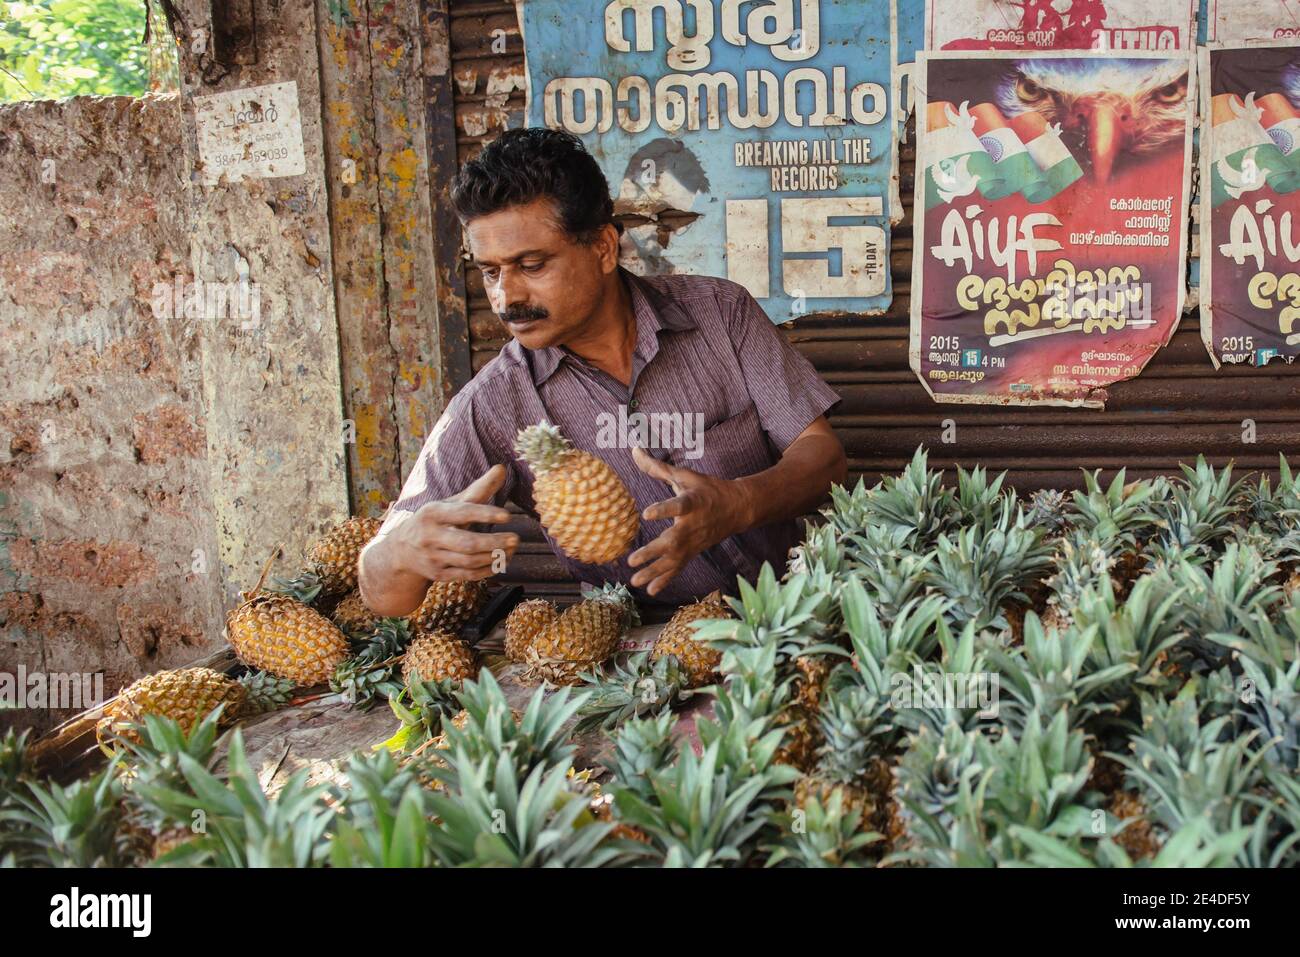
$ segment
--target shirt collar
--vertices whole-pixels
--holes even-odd
[[[639,277],[619,266],[619,275],[628,289],[637,327],[635,351],[647,362],[658,352],[658,334],[663,331],[682,331],[696,328],[696,322],[676,303]],[[537,350],[528,350],[534,385],[539,386],[551,376],[565,357],[571,354],[561,347],[549,347]]]

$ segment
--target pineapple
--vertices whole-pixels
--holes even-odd
[[[541,524],[563,553],[580,562],[599,565],[614,562],[628,551],[639,529],[638,508],[628,489],[608,465],[586,452],[574,448],[555,427],[544,422],[519,431],[515,449],[536,475],[533,494]]]
[[[262,586],[274,557],[267,563],[253,591],[244,596],[244,601],[227,615],[227,637],[236,654],[244,663],[304,686],[326,683],[349,654],[347,638],[330,620],[306,605],[286,595],[262,591]]]
[[[795,805],[802,810],[813,797],[825,808],[833,791],[840,791],[845,813],[856,812],[864,829],[871,827],[879,808],[883,810],[891,799],[892,776],[887,767],[879,768],[881,747],[890,727],[885,715],[885,700],[871,696],[863,687],[850,685],[829,695],[818,719],[824,744],[819,748],[816,766],[795,784]],[[883,792],[873,792],[871,784],[879,785],[882,780],[886,783]]]
[[[1063,633],[1072,623],[1074,610],[1084,589],[1097,583],[1103,575],[1109,578],[1116,563],[1102,543],[1095,539],[1081,536],[1074,540],[1067,538],[1061,541],[1060,550],[1054,558],[1055,572],[1045,583],[1050,593],[1042,620],[1045,627]]]
[[[219,706],[224,705],[222,720],[228,722],[236,717],[245,702],[245,688],[240,683],[212,669],[197,667],[180,670],[159,672],[137,680],[125,689],[106,708],[95,730],[102,746],[107,747],[114,733],[129,740],[136,740],[138,736],[130,726],[141,722],[144,715],[151,714],[175,719],[183,729],[189,729]]]
[[[504,624],[506,632],[505,645],[505,653],[511,661],[522,661],[527,647],[543,629],[558,617],[559,612],[551,602],[541,599],[532,599],[520,603],[508,615]]]
[[[408,686],[416,676],[425,681],[439,681],[450,679],[461,681],[475,678],[479,670],[477,655],[468,643],[450,631],[435,630],[419,634],[407,647],[403,663],[403,678]]]
[[[291,680],[278,678],[268,672],[258,671],[244,674],[236,680],[245,688],[245,697],[244,712],[252,714],[260,714],[279,709],[289,703],[292,698],[295,685]]]
[[[589,592],[584,600],[568,608],[538,632],[532,640],[519,649],[526,665],[525,678],[534,681],[543,680],[555,684],[577,684],[581,679],[581,674],[603,663],[614,654],[624,633],[636,619],[635,605],[625,586],[614,584]]]
[[[662,630],[654,645],[651,655],[652,661],[667,656],[675,656],[689,677],[690,687],[695,688],[715,681],[722,656],[720,652],[696,640],[692,622],[701,620],[727,618],[731,617],[729,607],[723,603],[720,591],[714,591],[699,601],[679,608]]]
[[[333,610],[330,615],[331,620],[346,634],[353,636],[367,635],[371,633],[381,619],[367,607],[357,591],[352,591],[345,596]]]
[[[352,517],[337,525],[308,548],[306,556],[313,573],[319,577],[323,596],[331,596],[344,594],[356,588],[358,575],[357,566],[361,549],[378,533],[383,520],[371,518]]]
[[[486,602],[489,588],[484,580],[474,581],[441,581],[431,582],[424,599],[419,607],[406,618],[417,631],[447,630],[457,632],[478,614]]]
[[[577,734],[596,727],[610,732],[630,719],[664,713],[675,704],[689,699],[693,694],[690,675],[686,673],[675,656],[667,656],[651,661],[650,653],[642,652],[631,656],[625,666],[614,665],[610,675],[584,674],[585,688],[592,695],[580,710],[580,719],[574,729]]]

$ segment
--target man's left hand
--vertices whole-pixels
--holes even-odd
[[[641,515],[645,521],[673,518],[673,524],[655,539],[628,556],[629,565],[639,569],[631,579],[631,585],[639,587],[645,585],[650,596],[656,595],[697,555],[728,537],[746,529],[746,494],[737,482],[704,475],[657,460],[640,448],[633,448],[634,463],[645,473],[669,484],[675,497],[650,505]]]

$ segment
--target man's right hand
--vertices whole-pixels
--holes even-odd
[[[499,524],[509,521],[508,511],[489,504],[506,477],[505,466],[495,465],[454,498],[426,504],[371,541],[361,553],[359,581],[363,601],[375,613],[384,616],[406,616],[421,604],[431,581],[476,580],[491,577],[514,553],[520,540],[515,533],[486,533],[470,531],[465,527],[474,524]]]

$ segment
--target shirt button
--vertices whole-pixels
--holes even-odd
[[[629,409],[635,411],[638,407],[639,404],[637,399],[633,398],[628,403]]]

